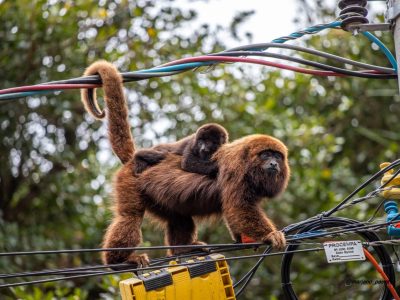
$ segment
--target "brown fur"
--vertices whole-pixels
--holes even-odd
[[[149,167],[158,163],[166,157],[166,153],[169,152],[183,156],[181,164],[182,169],[186,171],[206,175],[216,175],[218,170],[217,163],[211,159],[213,154],[215,153],[220,146],[228,141],[228,134],[225,128],[218,124],[214,123],[209,123],[200,127],[195,133],[174,143],[161,144],[151,148],[139,150],[135,152],[134,161],[135,159],[135,173],[139,174]]]
[[[130,134],[126,116],[127,112],[126,105],[123,99],[115,99],[115,95],[122,96],[122,87],[120,79],[117,84],[108,82],[109,78],[119,78],[109,74],[117,72],[110,64],[102,62],[91,66],[88,73],[98,73],[102,76],[111,144],[114,151],[124,164],[115,175],[114,186],[115,216],[104,237],[103,246],[107,248],[120,247],[134,247],[141,243],[141,225],[145,211],[149,212],[152,216],[165,225],[166,243],[170,245],[193,244],[201,243],[197,241],[196,226],[192,218],[203,218],[213,215],[222,215],[234,238],[243,234],[258,241],[271,242],[274,247],[281,248],[285,246],[285,238],[263,212],[260,203],[263,197],[274,197],[285,190],[290,174],[287,158],[287,150],[284,144],[275,138],[265,135],[251,135],[221,146],[213,156],[219,167],[218,177],[214,179],[204,175],[186,172],[181,169],[182,156],[167,152],[164,160],[138,175],[133,175],[134,163],[134,142]],[[147,255],[138,255],[133,251],[113,251],[104,253],[104,262],[108,264],[127,262],[143,265],[148,263]],[[260,153],[270,149],[282,154],[283,159],[279,160],[279,172],[270,172],[269,166],[270,160],[261,159]],[[176,254],[185,250],[179,249],[171,252]]]

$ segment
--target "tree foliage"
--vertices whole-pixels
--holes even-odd
[[[280,227],[326,211],[351,191],[369,174],[376,171],[380,162],[395,159],[398,152],[398,116],[400,108],[396,81],[347,78],[318,78],[258,67],[235,64],[185,73],[171,77],[143,81],[126,85],[133,133],[139,145],[144,147],[160,142],[177,139],[194,131],[201,123],[218,122],[228,129],[232,139],[254,133],[272,134],[286,142],[290,151],[292,175],[288,191],[277,199],[266,203],[265,208]],[[110,219],[110,181],[118,163],[110,152],[104,123],[96,122],[85,113],[76,90],[47,96],[36,96],[0,104],[0,252],[41,249],[92,248],[100,246],[102,235]],[[240,42],[240,24],[251,15],[250,11],[239,14],[228,28],[213,28],[205,24],[186,32],[197,16],[194,10],[178,8],[173,1],[104,0],[97,2],[61,0],[0,1],[0,60],[3,67],[0,78],[2,88],[76,77],[81,75],[85,66],[100,58],[115,62],[121,71],[143,69],[186,56],[221,50],[225,47],[218,39],[219,32],[227,30]],[[109,277],[48,284],[29,288],[18,288],[0,292],[7,299],[85,299],[115,297],[118,293],[117,277]],[[388,65],[384,56],[364,38],[336,30],[307,39],[307,46],[350,58],[380,65]],[[94,264],[100,263],[99,255],[74,255],[1,258],[0,265],[3,273]],[[260,299],[281,297],[279,257],[265,262],[243,296],[247,299]],[[201,239],[211,243],[231,240],[228,233],[221,223],[201,228]],[[161,244],[163,240],[161,231],[145,223],[144,244]],[[231,269],[234,279],[239,278],[253,262],[232,263]],[[366,205],[345,213],[350,217],[361,219],[374,207]],[[328,271],[310,275],[308,280],[318,282],[317,276],[332,278],[336,274]],[[305,296],[319,295],[325,288],[316,286],[305,292]],[[393,48],[389,33],[381,37],[389,47]],[[299,271],[310,262],[300,261]],[[155,256],[164,254],[156,251]]]

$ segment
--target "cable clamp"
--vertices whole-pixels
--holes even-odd
[[[395,0],[389,0],[387,3],[388,8],[385,14],[385,20],[388,21],[392,22],[395,21],[400,14],[400,4],[395,4]]]

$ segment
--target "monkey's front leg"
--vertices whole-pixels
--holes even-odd
[[[136,216],[130,215],[126,216],[119,215],[115,217],[112,223],[108,228],[103,241],[103,248],[121,248],[134,247],[138,246],[141,242],[142,237],[140,228],[142,223],[143,215],[140,214]],[[111,264],[130,263],[134,265],[134,267],[144,267],[149,265],[149,257],[145,254],[137,254],[133,251],[128,251],[125,250],[121,251],[107,251],[103,252],[103,262],[106,264]],[[119,268],[112,267],[112,269],[117,269]]]
[[[205,245],[205,243],[197,240],[197,233],[196,226],[191,216],[174,215],[170,217],[167,221],[167,225],[165,239],[166,244],[171,246],[182,245]],[[194,248],[173,248],[168,251],[168,255],[178,255],[182,253],[190,252],[194,250]]]
[[[257,241],[266,242],[270,242],[274,248],[282,249],[286,246],[286,242],[284,234],[276,229],[275,225],[271,221],[265,214],[258,204],[241,203],[234,206],[232,203],[225,203],[223,210],[224,217],[230,229],[230,231],[236,235],[243,234]]]

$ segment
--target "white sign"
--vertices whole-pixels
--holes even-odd
[[[328,263],[344,262],[349,261],[354,261],[365,260],[365,257],[361,241],[337,241],[333,242],[326,242],[323,244]]]

